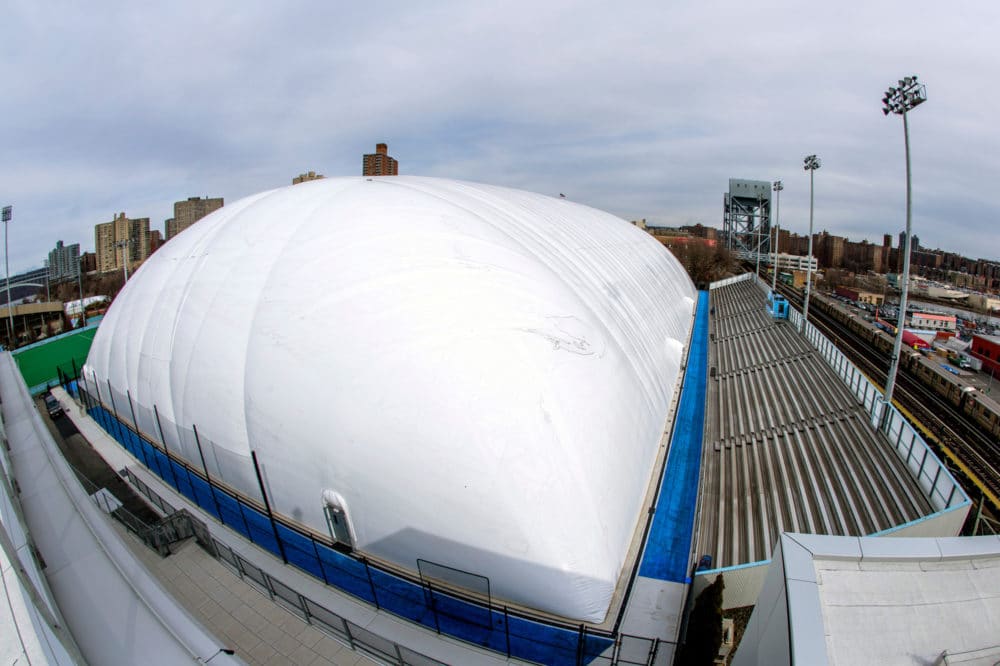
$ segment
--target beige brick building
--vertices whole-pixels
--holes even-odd
[[[203,217],[214,211],[223,207],[224,201],[222,197],[214,198],[190,197],[185,201],[174,202],[174,217],[166,220],[165,228],[166,240],[169,240],[192,225]]]
[[[122,212],[111,221],[95,225],[95,244],[98,272],[106,272],[122,269],[123,251],[117,244],[122,241],[127,241],[126,252],[129,270],[133,270],[149,257],[149,217],[130,219]]]
[[[313,171],[308,171],[297,176],[292,179],[292,184],[294,185],[309,181],[322,179],[326,177]]]

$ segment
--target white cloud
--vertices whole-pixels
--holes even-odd
[[[93,226],[121,209],[161,227],[174,201],[197,195],[225,196],[227,200],[289,183],[293,175],[310,168],[331,175],[354,175],[375,141],[387,141],[403,172],[466,178],[567,196],[629,218],[643,217],[661,223],[721,224],[721,195],[731,176],[783,180],[782,223],[804,234],[808,212],[808,175],[800,168],[803,155],[817,152],[825,164],[816,174],[816,228],[859,239],[897,233],[903,223],[902,122],[880,114],[880,93],[900,76],[917,72],[928,85],[929,102],[912,114],[915,231],[924,244],[1000,260],[1000,237],[993,231],[1000,209],[993,196],[1000,143],[992,116],[998,92],[990,82],[999,62],[991,29],[1000,23],[1000,5],[984,0],[946,8],[931,2],[804,3],[772,0],[761,3],[377,3],[364,6],[300,2],[91,6],[22,2],[7,10],[0,72],[5,82],[0,133],[3,202],[16,206],[10,231],[12,270],[40,264],[57,239],[93,247]]]

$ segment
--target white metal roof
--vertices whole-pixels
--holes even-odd
[[[933,538],[878,537],[837,537],[785,533],[781,541],[747,631],[737,652],[736,664],[779,663],[778,653],[790,654],[794,663],[842,665],[995,664],[1000,657],[1000,536]]]
[[[155,435],[154,403],[172,451],[198,462],[193,439],[173,433],[195,424],[202,442],[215,443],[209,464],[227,481],[257,495],[248,453],[257,451],[277,511],[324,531],[323,492],[332,491],[343,497],[359,549],[416,570],[417,557],[487,576],[494,595],[572,618],[600,621],[605,614],[631,538],[680,369],[693,311],[695,290],[680,264],[651,237],[617,217],[561,199],[473,183],[414,177],[324,179],[251,196],[213,213],[166,244],[139,270],[111,307],[95,336],[86,371],[98,387],[112,386],[121,412],[135,411],[141,429]]]

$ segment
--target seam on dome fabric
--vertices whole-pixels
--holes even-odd
[[[445,202],[454,208],[468,213],[478,220],[510,240],[538,263],[544,266],[545,270],[577,298],[583,306],[600,325],[609,338],[613,340],[622,356],[628,358],[618,336],[614,335],[604,317],[595,311],[588,299],[583,297],[579,290],[565,279],[545,258],[526,244],[524,240],[517,237],[488,219],[481,213],[475,211],[466,206],[437,194],[405,182],[401,184],[394,182],[395,186],[416,190],[426,195]],[[482,196],[483,189],[462,181],[452,181],[460,188],[452,188],[454,192],[464,195],[486,206],[491,210],[501,214],[506,219],[516,219],[510,212],[498,206],[492,201]],[[560,266],[575,268],[574,265],[553,254]],[[546,240],[544,235],[532,234],[533,238]],[[633,372],[637,372],[632,362]],[[540,245],[552,244],[544,242]],[[538,197],[544,196],[533,194]]]
[[[600,323],[619,348],[619,352],[624,356],[624,352],[617,340],[610,333],[602,317],[597,316],[588,302],[581,294],[563,279],[541,255],[527,246],[523,240],[519,239],[506,230],[487,219],[484,213],[478,212],[440,193],[430,191],[424,187],[419,187],[425,182],[417,176],[415,180],[385,181],[376,181],[381,184],[411,191],[444,203],[456,210],[465,212],[481,223],[510,240],[538,263],[542,264],[547,272],[560,282]],[[473,194],[484,192],[481,186],[469,185],[461,181],[451,181],[449,185],[449,193],[461,194],[485,206],[491,211],[498,213],[505,219],[517,220],[509,209],[503,209],[490,200]],[[571,443],[564,441],[564,437],[557,437],[557,432],[553,431],[553,438],[557,441],[564,460],[575,459],[564,454],[568,451],[572,451]],[[586,477],[579,464],[574,464],[574,479],[579,480]],[[599,501],[594,497],[589,497],[590,511],[596,514]],[[534,234],[535,238],[547,241],[539,245],[553,244],[544,235]],[[525,211],[537,215],[538,211]],[[550,547],[549,554],[556,554]]]
[[[229,216],[225,223],[221,222],[210,233],[199,238],[193,249],[199,249],[203,251],[188,270],[172,321],[167,347],[170,351],[170,361],[168,365],[167,389],[170,401],[170,412],[173,417],[175,429],[181,428],[182,415],[178,413],[178,405],[183,410],[183,401],[177,399],[178,394],[183,394],[183,387],[190,376],[192,355],[191,351],[197,343],[197,334],[186,352],[186,364],[183,372],[178,375],[180,381],[174,382],[173,364],[176,358],[177,331],[192,290],[192,277],[197,275],[199,267],[205,262],[207,255],[203,252],[221,232],[222,228],[245,212],[247,205]],[[178,262],[175,273],[183,266],[188,267],[187,262]],[[182,440],[179,429],[177,435],[178,440]],[[202,320],[197,327],[200,331]]]
[[[610,337],[614,339],[602,318],[597,315],[584,298],[553,269],[552,265],[523,241],[488,219],[485,214],[473,210],[467,206],[434,192],[430,192],[423,188],[417,188],[405,182],[401,184],[395,182],[394,185],[417,191],[447,204],[453,208],[464,212],[512,241],[529,256],[544,266],[546,272],[555,278],[576,297],[583,306],[599,321]],[[481,196],[473,195],[482,192],[481,188],[471,186],[458,182],[460,188],[454,188],[450,183],[449,188],[456,193],[464,195],[488,207],[492,212],[502,214],[503,219],[516,220],[516,216]],[[553,431],[553,437],[556,441],[563,459],[572,460],[573,456],[564,455],[571,449],[557,431]],[[588,497],[591,512],[596,514],[599,503],[594,496]],[[578,464],[574,464],[574,479],[578,481],[585,476]],[[619,348],[619,353],[625,354],[615,338],[615,343]],[[534,234],[535,238],[546,240],[542,235]]]
[[[209,241],[204,244],[209,245],[225,233],[231,232],[231,225],[236,224],[239,232],[239,224],[235,221],[240,220],[250,206],[265,198],[265,196],[250,202],[218,224],[217,228],[213,230]],[[201,318],[194,333],[194,342],[192,349],[196,347],[198,342],[202,340],[202,332],[209,319],[207,316]],[[218,286],[212,291],[207,300],[209,306],[207,310],[210,314],[215,311],[213,307],[222,291],[222,287]],[[185,387],[189,384],[192,365],[190,361],[194,354],[189,354],[189,362],[184,374],[182,383]],[[215,437],[208,437],[212,430],[208,430],[204,436],[215,445],[219,440],[217,433]],[[190,272],[190,276],[196,275],[205,262],[199,261],[195,269]],[[227,278],[232,277],[234,267],[239,265],[239,263],[232,265],[225,273]],[[187,297],[191,290],[187,289],[185,295],[182,305],[187,302]],[[246,374],[245,368],[246,350],[244,349],[244,367],[243,376]],[[244,407],[244,416],[243,431],[246,432],[245,415],[245,405]],[[185,424],[177,423],[176,427],[185,427]],[[278,190],[272,190],[266,194],[270,195]],[[180,317],[175,317],[175,322],[179,321]],[[176,332],[176,324],[172,332]],[[190,280],[185,284],[190,285]],[[249,452],[249,447],[247,442],[247,449]],[[213,446],[213,458],[215,456]],[[219,465],[217,459],[215,464]],[[198,425],[196,424],[186,424],[189,425]]]
[[[585,309],[595,318],[617,347],[622,357],[628,361],[634,379],[640,386],[644,384],[641,373],[635,363],[631,361],[618,336],[614,335],[604,317],[600,316],[593,308],[589,298],[585,298],[576,287],[565,280],[546,259],[520,239],[488,219],[485,215],[440,194],[428,191],[422,187],[416,187],[413,182],[397,181],[390,185],[419,192],[448,204],[452,208],[465,212],[512,241],[528,255],[544,266],[547,272],[554,277],[575,296]],[[516,216],[508,209],[502,208],[483,195],[489,193],[480,186],[470,185],[462,181],[454,181],[449,184],[449,189],[454,193],[463,195],[485,206],[505,219],[516,220]],[[560,265],[574,269],[576,273],[583,274],[580,263],[568,262],[556,253],[552,252],[553,257]],[[529,236],[539,241],[539,245],[552,249],[553,243],[551,239],[543,234],[533,233]],[[565,453],[568,449],[567,444],[560,436],[558,439],[560,450]],[[548,207],[552,205],[542,195],[527,193],[533,197],[537,197]],[[591,511],[596,512],[596,507],[599,503],[596,498],[590,497]],[[670,396],[663,393],[664,405],[669,413]],[[519,208],[533,214],[539,213],[520,203]],[[585,475],[576,464],[575,479]],[[509,191],[504,188],[494,188],[498,190]],[[659,436],[655,444],[659,444]],[[563,458],[573,459],[564,455]],[[530,232],[530,227],[524,228]],[[605,215],[611,214],[600,212]]]
[[[180,320],[191,291],[191,277],[197,273],[197,269],[205,259],[206,255],[202,254],[195,263],[194,267],[187,270],[187,278],[184,282],[181,296],[177,302],[177,306],[171,317],[171,324],[168,341],[166,347],[170,353],[170,359],[168,363],[167,392],[166,398],[170,401],[170,413],[173,418],[173,425],[175,430],[181,426],[177,411],[178,402],[176,398],[177,389],[173,380],[172,366],[175,356],[175,346],[177,338],[177,331]],[[209,234],[203,235],[195,245],[195,249],[209,247],[212,241],[217,237],[221,229],[245,212],[247,208],[272,195],[279,190],[271,190],[240,200],[231,205],[240,207],[228,216],[225,222],[221,222]],[[175,277],[182,266],[187,267],[187,262],[178,262],[170,273],[171,279]],[[190,371],[190,354],[188,354],[189,362],[182,375],[186,380]],[[181,437],[179,431],[175,433],[180,443]]]
[[[273,254],[273,259],[268,267],[261,284],[262,288],[257,294],[257,299],[253,306],[248,325],[249,334],[244,352],[244,367],[249,367],[249,354],[258,317],[260,313],[263,295],[270,283],[271,278],[279,259],[293,241],[295,236],[312,217],[322,204],[349,189],[346,183],[344,187],[338,188],[336,192],[319,197],[308,213],[299,218],[299,223],[289,233]],[[244,421],[246,422],[248,393],[247,380],[248,372],[243,373],[243,386],[239,388],[242,392]],[[245,427],[247,434],[247,450],[253,450],[249,427]],[[271,192],[284,192],[286,188],[282,188]]]
[[[140,300],[140,304],[143,300],[147,300],[151,303],[146,309],[145,316],[140,326],[137,326],[140,334],[138,342],[138,352],[133,360],[130,355],[126,354],[126,387],[134,386],[137,395],[131,396],[137,404],[144,393],[152,394],[152,390],[146,389],[141,392],[140,377],[147,340],[151,331],[150,323],[157,309],[153,292],[162,292],[162,286],[166,281],[161,278],[156,285],[151,285],[155,288],[144,292],[146,298]],[[128,362],[134,362],[136,382],[133,386],[131,381],[131,373]],[[174,272],[174,266],[163,272],[172,276]],[[147,386],[153,385],[148,375],[144,381]],[[134,329],[130,320],[129,330]],[[136,429],[139,430],[139,424],[135,423]],[[136,419],[140,418],[137,411]],[[156,433],[147,433],[152,436]],[[130,340],[134,335],[129,335]]]
[[[641,332],[641,328],[634,325],[635,319],[631,318],[634,324],[627,326],[621,325],[621,314],[628,318],[630,313],[624,311],[618,312],[609,308],[603,315],[594,308],[591,296],[601,293],[600,285],[587,277],[589,272],[580,268],[586,266],[575,260],[570,255],[553,251],[552,255],[559,266],[571,268],[573,273],[583,285],[583,290],[576,288],[564,278],[562,273],[555,270],[545,261],[546,268],[569,289],[600,324],[607,336],[613,340],[624,358],[629,363],[637,383],[644,391],[648,388],[670,390],[669,386],[655,380],[651,373],[641,369],[646,363],[639,364],[633,359],[640,357],[647,361],[652,360],[656,357],[648,354],[649,344],[636,345],[633,341],[632,332]],[[469,188],[471,197],[488,205],[495,210],[504,211],[506,217],[514,217],[482,197],[490,192],[481,188]],[[591,265],[611,266],[611,262],[603,260],[611,257],[612,253],[606,252],[596,261],[592,261]],[[532,252],[523,242],[507,234],[534,257],[540,258],[536,252]],[[644,394],[643,399],[651,410],[655,407],[651,394]],[[518,201],[519,208],[532,212],[531,207]],[[530,197],[537,197],[547,202],[546,197],[533,193],[525,193]],[[612,269],[620,272],[621,261],[615,261]],[[606,216],[611,214],[588,207],[588,210]],[[554,251],[554,243],[549,241],[541,244]],[[546,236],[539,234],[532,234],[533,238],[548,240]],[[664,397],[670,397],[661,391],[655,391]],[[485,186],[491,189],[504,189],[493,186]],[[618,233],[619,238],[625,239],[624,234]],[[609,325],[613,320],[615,327]],[[637,355],[628,354],[629,350]],[[640,288],[636,292],[643,293]]]

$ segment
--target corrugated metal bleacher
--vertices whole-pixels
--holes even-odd
[[[710,323],[708,407],[705,427],[697,553],[713,555],[713,567],[725,567],[767,560],[781,531],[858,536],[876,533],[932,513],[933,509],[897,454],[870,425],[867,414],[822,357],[786,320],[773,320],[766,310],[765,295],[753,281],[742,281],[711,290],[713,314]]]

